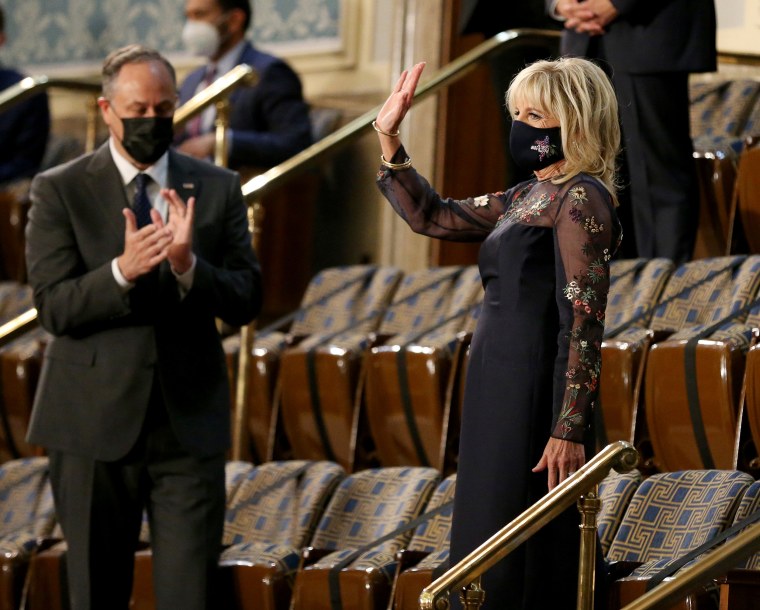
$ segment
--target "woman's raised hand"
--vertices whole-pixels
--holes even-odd
[[[379,112],[375,123],[377,128],[383,132],[396,134],[400,124],[410,108],[419,79],[425,66],[425,62],[420,62],[408,70],[403,71],[390,95]]]

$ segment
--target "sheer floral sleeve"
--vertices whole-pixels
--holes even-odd
[[[482,241],[494,228],[498,220],[510,204],[518,187],[507,192],[500,192],[462,200],[443,198],[431,187],[427,180],[413,169],[392,170],[382,166],[377,177],[378,187],[397,213],[406,221],[414,232],[433,237],[456,241]],[[407,156],[402,146],[391,161],[395,163],[402,163]]]
[[[558,267],[558,305],[563,323],[559,339],[560,357],[564,357],[562,347],[566,347],[567,366],[561,404],[555,406],[556,422],[551,436],[575,442],[582,442],[591,417],[597,395],[601,366],[601,346],[609,283],[609,260],[617,247],[620,235],[619,227],[608,192],[595,180],[579,178],[563,188],[555,219],[556,240],[561,263]]]

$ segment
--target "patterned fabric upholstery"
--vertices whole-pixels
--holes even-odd
[[[624,259],[612,261],[610,265],[611,283],[605,318],[605,327],[608,331],[618,329],[623,325],[628,329],[647,328],[655,306],[666,283],[674,268],[672,261],[662,258],[656,258],[644,263],[643,259]]]
[[[410,342],[428,347],[436,347],[452,349],[458,333],[466,329],[466,325],[472,322],[475,312],[474,307],[482,301],[483,295],[482,283],[477,265],[473,265],[464,269],[457,279],[447,304],[442,303],[440,309],[434,317],[428,320],[426,324],[422,329],[418,328],[404,332],[391,338],[386,344],[403,345]],[[455,316],[455,318],[447,322],[446,320]],[[426,328],[431,330],[425,332]],[[425,333],[420,337],[421,332]]]
[[[719,257],[691,261],[679,267],[671,276],[654,314],[650,325],[653,330],[672,331],[684,331],[681,338],[688,338],[703,328],[723,318],[730,312],[745,305],[757,290],[756,280],[750,281],[754,274],[749,272],[755,261],[748,266],[743,256]],[[740,267],[730,270],[729,265],[743,261]],[[710,280],[703,281],[712,274],[716,274]]]
[[[33,307],[32,290],[30,286],[11,281],[4,281],[0,283],[0,325],[4,324]]]
[[[290,333],[296,335],[310,335],[316,333],[331,333],[339,330],[345,326],[369,317],[358,330],[365,327],[372,330],[377,323],[373,316],[379,315],[399,276],[398,270],[393,268],[378,268],[371,266],[354,265],[327,269],[317,274],[309,284],[303,300],[303,310],[294,321]],[[323,299],[322,296],[349,282],[355,282],[328,299]]]
[[[738,523],[753,514],[760,509],[760,481],[756,481],[746,491],[736,512],[733,523],[734,524]],[[760,550],[751,556],[738,567],[747,569],[760,570]]]
[[[448,547],[450,539],[450,534],[453,506],[417,527],[408,546],[409,550],[431,553]],[[456,482],[456,477],[454,473],[442,481],[438,486],[426,508],[426,512],[433,510],[444,504],[453,500]]]
[[[236,545],[256,543],[266,545],[277,544],[297,549],[306,545],[320,516],[327,499],[344,474],[342,467],[332,462],[309,462],[296,460],[265,463],[250,470],[240,483],[227,508],[223,544]]]
[[[602,501],[602,506],[597,518],[598,522],[598,533],[604,556],[606,556],[619,527],[626,509],[632,497],[642,480],[640,471],[635,470],[623,474],[612,472],[599,484],[599,496]]]
[[[696,136],[740,136],[744,134],[747,126],[747,122],[760,94],[760,82],[753,80],[731,80],[729,81],[693,83],[690,87],[690,117],[692,133]]]
[[[689,303],[684,326],[669,338],[673,340],[685,340],[695,336],[704,330],[727,316],[753,302],[757,297],[757,292],[760,285],[760,256],[750,256],[744,261],[735,274],[735,278],[730,286],[716,287],[712,295],[702,294],[707,300],[697,297]],[[748,349],[752,334],[752,328],[760,322],[760,305],[747,314],[743,314],[729,321],[717,331],[710,335],[710,339],[723,341],[734,346]],[[728,276],[727,272],[714,279],[718,280]],[[712,260],[726,261],[731,260],[727,257]],[[678,315],[682,315],[685,309],[680,307]]]
[[[256,335],[253,349],[255,354],[262,355],[267,352],[279,352],[284,348],[288,336],[330,335],[352,325],[353,332],[368,333],[375,329],[384,310],[401,276],[401,271],[392,267],[379,267],[364,265],[353,265],[326,269],[316,274],[309,284],[302,300],[301,310],[293,321],[288,333],[275,330]],[[344,288],[331,296],[328,294],[344,286]]]
[[[391,467],[361,471],[348,477],[334,494],[312,539],[312,547],[339,551],[324,557],[308,569],[324,569],[335,565],[345,554],[379,538],[415,518],[423,511],[440,477],[436,469],[422,467]],[[370,551],[356,561],[377,563],[382,561],[381,554],[387,554],[385,566],[391,561],[393,553],[406,546],[413,532],[406,532]]]
[[[646,563],[675,559],[720,533],[731,521],[742,496],[753,481],[750,475],[735,471],[703,470],[694,470],[653,475],[640,484],[632,499],[609,549],[607,557],[610,561],[636,561]],[[650,567],[646,565],[634,572],[634,576],[643,576]]]
[[[48,460],[45,456],[8,461],[0,466],[0,505],[1,509],[0,528],[0,552],[5,560],[26,559],[42,538],[51,536],[55,525],[53,499],[48,477]]]

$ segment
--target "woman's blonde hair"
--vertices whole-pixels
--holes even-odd
[[[586,173],[599,179],[609,191],[617,206],[616,160],[620,145],[620,133],[617,102],[610,80],[598,66],[587,60],[579,58],[566,57],[551,61],[538,61],[528,66],[515,76],[506,93],[506,102],[510,115],[514,116],[516,100],[533,106],[560,121],[562,144],[565,158],[564,175],[554,180],[555,184],[565,182],[580,173]]]

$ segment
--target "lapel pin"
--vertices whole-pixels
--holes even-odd
[[[195,185],[194,183],[183,183],[183,185],[182,185],[184,189],[192,189],[196,186]]]

